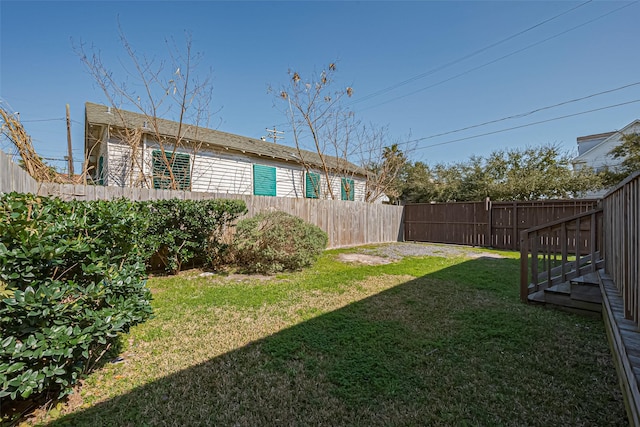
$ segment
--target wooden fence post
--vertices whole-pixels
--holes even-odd
[[[512,248],[514,251],[518,249],[518,240],[520,239],[517,239],[518,233],[518,217],[517,210],[518,204],[514,201],[512,207],[513,205],[513,211],[512,215],[513,221],[513,230],[512,234],[513,238],[512,244]]]
[[[528,235],[526,231],[522,231],[520,235],[520,295],[522,302],[528,302],[528,297],[529,279],[528,270],[529,248]],[[534,261],[532,257],[532,264]]]

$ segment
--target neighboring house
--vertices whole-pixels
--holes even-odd
[[[598,172],[607,168],[615,170],[621,163],[623,159],[615,159],[609,155],[612,149],[620,144],[622,136],[627,134],[640,133],[640,119],[632,122],[620,130],[606,133],[577,137],[578,155],[572,162],[575,168],[584,167],[591,167]]]
[[[331,172],[328,181],[322,169],[321,157],[316,153],[303,150],[299,152],[296,148],[218,131],[182,124],[183,144],[175,148],[174,142],[179,123],[157,118],[157,125],[152,129],[145,115],[91,103],[85,103],[85,151],[89,173],[97,184],[126,187],[169,188],[171,181],[167,179],[169,167],[181,189],[202,192],[302,198],[329,198],[329,185],[337,199],[364,201],[366,178],[365,171],[351,163],[329,156],[324,157]],[[138,137],[138,144],[124,143],[122,136],[125,129]],[[157,135],[161,135],[164,140],[163,146],[170,165],[164,160]]]

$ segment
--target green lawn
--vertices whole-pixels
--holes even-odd
[[[212,425],[387,425],[628,425],[602,321],[521,304],[518,298],[518,254],[482,250],[505,258],[426,257],[408,258],[387,265],[369,266],[346,264],[335,259],[341,251],[327,251],[315,267],[301,273],[283,274],[268,280],[213,276],[200,277],[194,272],[174,277],[150,279],[156,317],[122,338],[124,362],[108,365],[90,375],[69,403],[53,409],[41,422],[78,426]]]

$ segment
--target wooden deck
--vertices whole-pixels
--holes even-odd
[[[629,176],[605,195],[598,207],[588,212],[525,230],[521,232],[520,283],[520,295],[523,302],[536,303],[590,315],[598,305],[596,298],[601,298],[598,314],[603,318],[616,367],[628,414],[630,425],[640,427],[640,394],[638,387],[640,380],[640,263],[640,170]]]
[[[603,298],[603,317],[613,355],[625,400],[625,404],[631,425],[640,427],[640,393],[638,386],[640,379],[640,332],[635,322],[625,319],[623,300],[610,276],[600,271],[600,287]]]

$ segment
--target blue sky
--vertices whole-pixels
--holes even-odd
[[[40,155],[60,160],[66,153],[65,103],[71,106],[74,157],[83,157],[84,102],[107,103],[72,49],[72,40],[95,45],[116,75],[122,72],[118,61],[125,55],[118,40],[117,19],[136,51],[161,58],[166,54],[165,38],[174,38],[180,45],[187,30],[192,36],[194,49],[204,54],[200,67],[213,71],[213,128],[259,139],[274,125],[284,130],[286,119],[274,105],[267,86],[279,87],[286,82],[288,68],[307,74],[338,60],[337,86],[355,88],[349,106],[363,122],[389,127],[389,143],[413,140],[411,158],[429,163],[465,161],[470,155],[486,155],[496,149],[556,143],[567,151],[576,151],[576,137],[619,129],[640,116],[640,83],[638,45],[640,41],[640,4],[636,2],[599,1],[467,2],[299,2],[131,1],[127,2],[59,1],[42,2],[1,0],[0,5],[0,97],[6,108],[18,112]],[[434,136],[626,86],[633,86],[540,112],[442,136]],[[291,136],[285,134],[284,144],[293,144]],[[382,90],[396,86],[393,90],[371,97]]]

